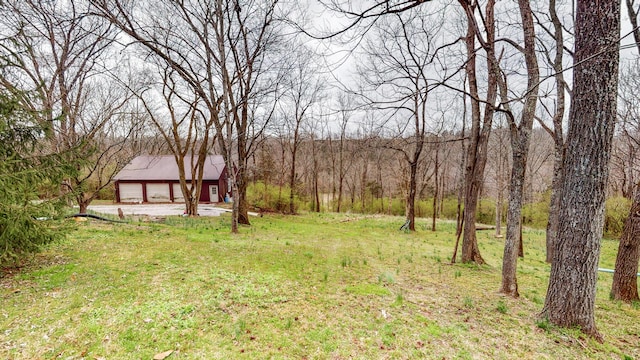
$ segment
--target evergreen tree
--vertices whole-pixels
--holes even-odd
[[[39,250],[42,246],[63,236],[66,228],[61,221],[66,202],[64,196],[60,195],[62,179],[75,169],[74,164],[67,162],[68,154],[47,154],[40,144],[47,130],[37,120],[36,115],[21,108],[15,98],[9,94],[0,92],[0,264],[15,262],[25,255]]]

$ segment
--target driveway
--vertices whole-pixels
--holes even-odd
[[[150,216],[179,216],[184,214],[185,207],[184,204],[114,204],[112,205],[91,205],[87,208],[94,212],[98,213],[118,215],[118,208],[122,209],[125,216],[145,215]],[[225,210],[220,208],[216,208],[213,204],[200,204],[198,208],[200,216],[220,216]]]

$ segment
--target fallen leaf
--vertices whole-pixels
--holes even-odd
[[[174,351],[173,350],[169,350],[164,352],[156,354],[153,358],[153,360],[163,360],[170,356]]]

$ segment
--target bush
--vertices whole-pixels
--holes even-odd
[[[605,207],[605,213],[604,232],[605,236],[610,237],[619,238],[622,233],[626,219],[628,216],[631,206],[631,200],[618,196],[616,197],[612,197],[606,200]]]
[[[495,201],[490,199],[480,199],[478,203],[478,207],[476,215],[476,222],[481,224],[494,225],[495,223]]]
[[[523,225],[526,226],[539,229],[546,229],[547,223],[548,222],[549,200],[548,199],[537,202],[524,205],[522,213],[523,217]]]
[[[260,182],[256,182],[249,185],[247,189],[247,200],[249,205],[262,211],[282,213],[290,213],[289,204],[290,190],[288,186],[284,186],[280,187]],[[302,204],[298,196],[294,196],[294,209],[296,213],[302,206]]]

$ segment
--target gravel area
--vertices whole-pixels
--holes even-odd
[[[118,215],[118,208],[121,208],[125,216],[143,215],[152,216],[162,216],[183,215],[185,209],[184,204],[115,204],[111,205],[90,205],[88,209],[97,213]],[[199,216],[220,216],[225,210],[218,208],[210,204],[199,204]]]

